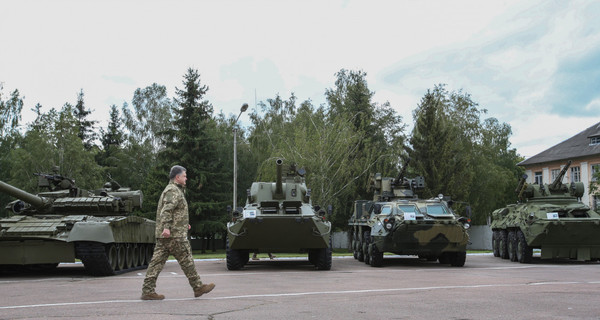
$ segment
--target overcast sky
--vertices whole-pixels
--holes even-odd
[[[32,109],[39,102],[46,112],[51,107],[59,109],[67,102],[75,104],[78,92],[83,89],[87,108],[93,110],[93,117],[105,127],[110,105],[130,103],[134,90],[156,83],[166,86],[172,98],[176,87],[182,88],[183,76],[190,67],[200,71],[202,84],[210,86],[206,98],[212,103],[216,113],[237,114],[242,103],[247,102],[253,107],[255,100],[262,101],[280,94],[285,100],[293,91],[300,101],[311,99],[316,106],[325,103],[324,90],[334,87],[335,73],[343,68],[366,71],[369,88],[375,92],[374,102],[389,102],[412,128],[412,112],[426,91],[439,83],[447,84],[449,90],[464,90],[491,116],[512,125],[512,145],[522,156],[531,157],[600,121],[600,1],[323,1],[121,1],[60,1],[0,0],[0,81],[4,86],[4,97],[17,88],[25,98],[24,123],[32,120]],[[247,115],[241,115],[242,125],[249,125]]]

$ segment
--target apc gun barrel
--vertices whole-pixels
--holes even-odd
[[[46,198],[40,197],[29,193],[6,183],[0,180],[0,192],[3,192],[7,194],[23,201],[37,208],[43,208],[47,203]]]
[[[563,178],[571,164],[571,160],[569,160],[560,172],[553,182],[549,187],[549,189],[553,190],[559,188],[562,182],[562,180]]]
[[[283,193],[282,186],[282,168],[283,160],[281,159],[277,159],[276,161],[277,177],[276,184],[276,188],[275,193],[279,195]]]
[[[401,169],[401,170],[395,181],[395,184],[399,186],[400,185],[402,185],[405,173],[408,166],[410,162],[410,158],[408,158],[405,162]]]

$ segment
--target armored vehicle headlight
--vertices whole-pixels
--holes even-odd
[[[464,223],[464,225],[463,225],[465,229],[469,229],[470,228],[470,224],[468,223]]]
[[[388,222],[385,224],[386,229],[390,230],[391,228],[392,230],[393,224],[389,222]]]

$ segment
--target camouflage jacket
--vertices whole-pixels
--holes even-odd
[[[157,213],[156,231],[155,232],[156,238],[163,238],[162,233],[164,229],[169,229],[171,233],[171,238],[187,238],[189,221],[187,202],[184,195],[184,190],[182,186],[171,181],[166,187],[162,193],[158,204]]]

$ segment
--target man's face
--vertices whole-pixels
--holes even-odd
[[[186,184],[187,178],[187,173],[185,171],[175,176],[175,182],[183,186],[187,185]]]

